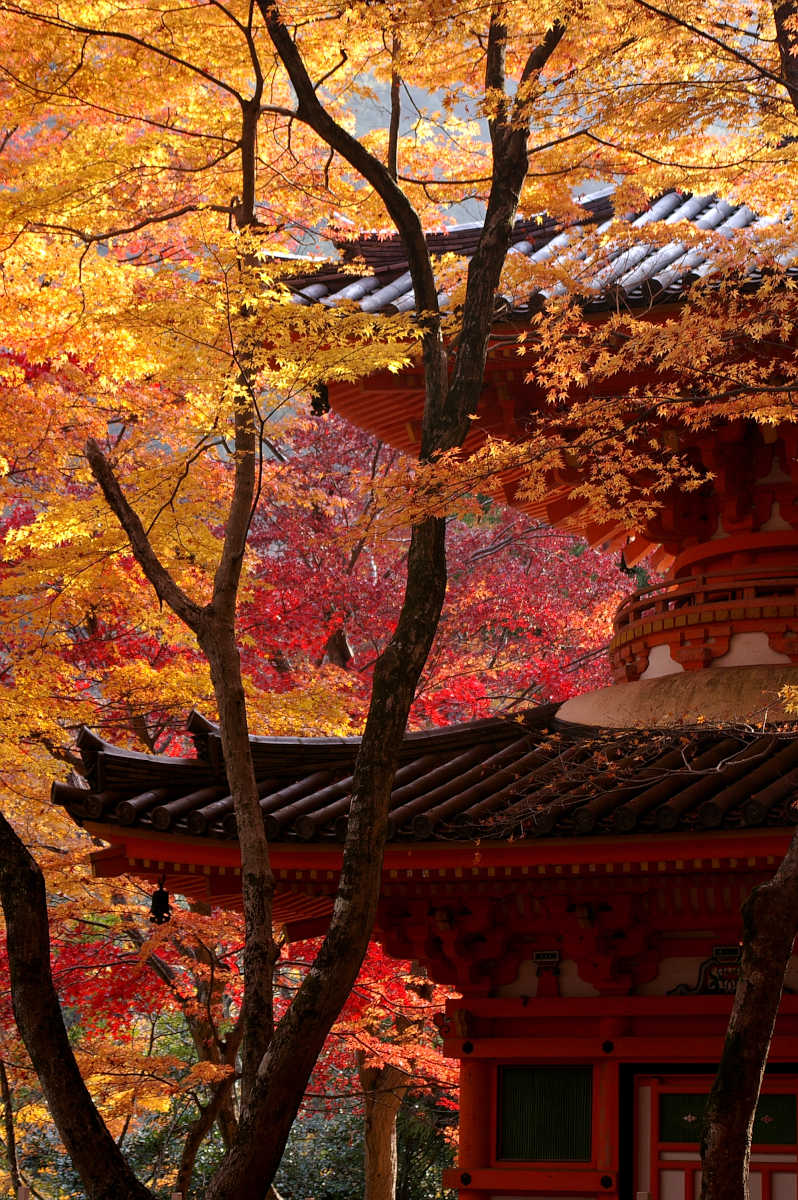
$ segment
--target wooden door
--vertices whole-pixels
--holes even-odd
[[[701,1185],[699,1144],[704,1105],[712,1080],[705,1076],[638,1076],[635,1086],[635,1200],[699,1200]],[[777,1076],[766,1080],[755,1117],[750,1176],[750,1200],[798,1200],[798,1130],[796,1122],[796,1097],[798,1093],[798,1076]]]

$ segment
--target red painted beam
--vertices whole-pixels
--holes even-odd
[[[647,874],[725,869],[745,869],[776,866],[788,847],[793,831],[774,829],[745,829],[703,833],[698,841],[692,833],[578,838],[549,838],[509,843],[405,843],[387,847],[383,874],[385,883],[409,878],[407,871],[422,881],[440,879],[500,878],[518,871],[542,876]],[[191,864],[219,868],[240,867],[239,845],[173,834],[160,836],[154,832],[86,822],[87,831],[105,840],[140,867],[144,860],[161,870],[163,864]],[[273,843],[270,848],[273,867],[279,882],[281,870],[304,882],[321,882],[321,872],[336,878],[340,868],[342,847]],[[98,873],[102,872],[102,857],[97,858]]]
[[[444,1187],[457,1188],[463,1186],[463,1174],[467,1173],[471,1177],[467,1185],[469,1189],[486,1190],[496,1194],[505,1194],[514,1190],[520,1190],[527,1195],[547,1190],[572,1195],[601,1195],[612,1196],[617,1194],[615,1187],[607,1188],[600,1183],[606,1172],[572,1165],[564,1166],[560,1169],[542,1168],[538,1165],[520,1166],[508,1167],[475,1167],[470,1170],[465,1166],[445,1169],[443,1173]]]

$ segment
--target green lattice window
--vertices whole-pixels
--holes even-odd
[[[659,1097],[659,1142],[696,1143],[700,1140],[707,1095],[699,1093],[674,1093],[662,1092]],[[796,1142],[796,1095],[787,1093],[773,1093],[760,1096],[754,1122],[753,1143],[768,1145],[785,1144],[791,1145]]]
[[[537,1161],[591,1161],[592,1105],[592,1069],[577,1067],[572,1068],[509,1066],[499,1069],[498,1122],[498,1158],[506,1160]]]

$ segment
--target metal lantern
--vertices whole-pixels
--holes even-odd
[[[150,921],[157,925],[161,925],[170,921],[171,916],[171,912],[169,904],[169,893],[164,887],[165,878],[162,877],[156,890],[153,894],[151,900]]]

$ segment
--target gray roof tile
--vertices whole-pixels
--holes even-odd
[[[757,732],[724,727],[603,730],[557,721],[555,705],[546,705],[511,718],[497,718],[405,735],[391,799],[390,840],[497,840],[657,831],[790,826],[798,822],[798,732],[776,729]],[[222,840],[237,836],[233,804],[226,783],[217,727],[193,714],[189,726],[197,748],[197,759],[175,759],[137,754],[111,746],[90,733],[80,739],[89,789],[54,784],[53,801],[64,806],[76,821],[99,820],[112,841],[114,826]],[[275,738],[252,738],[253,756],[264,818],[271,840],[336,843],[345,831],[358,738]]]
[[[587,214],[583,221],[563,230],[548,217],[531,219],[517,223],[510,255],[523,255],[533,264],[581,264],[583,300],[592,311],[614,306],[619,288],[626,294],[628,300],[648,306],[658,298],[669,303],[678,300],[695,279],[712,273],[714,266],[713,246],[691,247],[679,240],[663,245],[641,237],[637,244],[625,236],[619,250],[603,255],[579,247],[581,238],[588,231],[599,235],[610,230],[616,218],[611,201],[611,189],[583,199]],[[339,271],[328,266],[315,274],[296,277],[291,285],[298,303],[320,302],[331,307],[344,300],[353,301],[366,313],[412,312],[415,302],[406,256],[398,238],[364,237],[343,246],[344,262]],[[713,232],[732,239],[736,230],[754,227],[765,229],[775,218],[760,218],[746,205],[733,205],[721,198],[670,191],[655,199],[644,211],[625,218],[633,234],[659,222],[669,225],[688,220],[699,231]],[[436,255],[449,251],[469,257],[475,251],[481,226],[476,222],[427,236],[431,252]],[[353,278],[351,261],[364,258],[374,274]],[[565,286],[559,281],[541,289],[539,296],[545,298],[565,294]],[[520,313],[536,306],[535,295],[514,309]],[[789,265],[798,255],[783,254],[782,265]],[[439,298],[445,309],[452,301],[443,291]],[[754,265],[748,272],[753,282],[758,278]],[[514,311],[510,303],[505,312]]]

